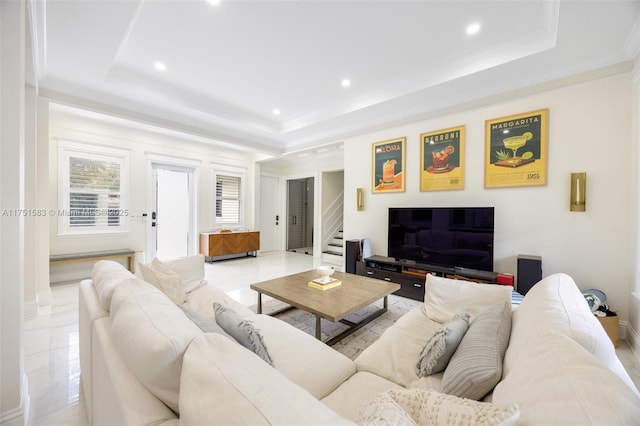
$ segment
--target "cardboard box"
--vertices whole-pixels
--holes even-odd
[[[617,349],[619,342],[619,316],[611,316],[603,317],[597,316],[596,318],[599,320],[612,342]]]

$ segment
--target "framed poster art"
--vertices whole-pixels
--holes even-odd
[[[421,134],[421,152],[420,191],[455,190],[464,188],[464,126],[450,128]]]
[[[539,186],[546,185],[547,179],[547,149],[548,127],[548,108],[534,111],[485,121],[485,188],[532,186]]]
[[[405,150],[406,138],[404,137],[372,144],[372,159],[373,193],[405,192]]]

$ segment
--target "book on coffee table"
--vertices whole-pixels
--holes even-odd
[[[339,280],[334,278],[331,278],[327,280],[326,281],[322,279],[315,279],[313,280],[308,282],[309,287],[317,288],[323,290],[325,290],[336,287],[341,285],[343,283]]]

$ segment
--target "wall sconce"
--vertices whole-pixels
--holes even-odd
[[[364,209],[364,189],[362,188],[357,188],[356,203],[357,201],[357,211],[363,211]]]
[[[586,172],[582,172],[580,173],[571,173],[571,182],[570,205],[570,211],[575,211],[582,212],[586,211]]]

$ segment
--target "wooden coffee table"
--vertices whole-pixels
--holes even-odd
[[[315,338],[321,339],[321,318],[334,322],[342,322],[350,327],[346,330],[325,342],[330,346],[386,312],[388,307],[387,296],[400,289],[400,285],[393,283],[363,276],[336,271],[331,277],[342,281],[342,285],[326,290],[317,289],[308,286],[308,282],[319,277],[315,271],[309,271],[252,284],[250,288],[258,292],[257,314],[262,313],[262,295],[264,294],[286,303],[291,306],[269,314],[274,315],[287,310],[297,308],[316,315]],[[357,323],[346,320],[346,317],[383,298],[383,308],[376,311]]]

